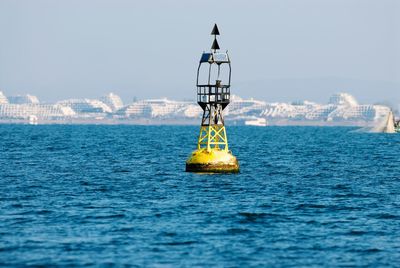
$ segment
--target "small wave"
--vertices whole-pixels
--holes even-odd
[[[52,210],[40,210],[35,213],[39,215],[44,215],[49,214],[53,212]]]
[[[375,248],[371,248],[369,249],[364,250],[364,252],[371,253],[383,251],[381,249]]]
[[[359,211],[363,209],[362,207],[344,206],[337,205],[335,206],[331,206],[330,209],[332,211],[336,211],[334,210],[341,211]]]
[[[131,172],[131,170],[125,169],[115,169],[114,168],[113,173],[127,173]]]
[[[90,216],[84,217],[87,219],[104,219],[119,218],[123,218],[126,216],[123,214],[114,214],[110,215],[102,215]]]
[[[332,188],[335,189],[342,189],[346,190],[350,188],[349,187],[348,185],[341,184],[337,184]]]
[[[177,236],[177,233],[173,232],[161,232],[160,235],[162,236],[173,237]]]
[[[317,209],[326,208],[326,206],[321,204],[309,204],[303,203],[305,204],[301,204],[297,205],[295,209],[297,210],[308,209],[306,208]]]
[[[361,253],[375,253],[380,252],[383,250],[376,248],[368,248],[366,249],[353,249],[349,250],[350,252]]]
[[[360,236],[365,234],[368,232],[357,230],[352,230],[350,231],[346,234],[353,236]]]
[[[20,248],[17,246],[7,246],[9,247],[5,246],[7,247],[0,247],[0,252],[5,252],[9,251],[11,252],[16,250]]]
[[[282,215],[273,213],[262,213],[264,212],[259,213],[243,212],[239,212],[238,215],[243,218],[245,218],[240,222],[255,222],[268,218],[272,218],[283,217]]]
[[[157,243],[156,245],[175,246],[179,246],[190,245],[198,243],[197,241],[174,241],[172,242]]]
[[[244,217],[247,218],[251,219],[264,218],[266,215],[266,213],[260,213],[244,212],[239,212],[239,215]]]
[[[227,230],[226,233],[232,235],[241,234],[250,232],[250,230],[245,228],[241,229],[243,228],[231,228]]]
[[[119,232],[131,232],[137,230],[137,228],[135,227],[124,227],[117,229],[114,231]]]
[[[343,194],[336,194],[332,197],[339,198],[371,198],[371,195],[362,194],[354,193],[347,193]]]
[[[380,213],[376,214],[370,214],[369,216],[374,218],[381,219],[399,219],[400,217],[397,215],[395,215],[387,213]]]

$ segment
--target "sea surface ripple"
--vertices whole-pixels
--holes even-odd
[[[194,174],[184,172],[186,159],[195,146],[199,129],[195,126],[14,125],[0,125],[0,266],[89,266],[184,267],[276,267],[345,266],[398,267],[400,258],[400,135],[360,133],[354,132],[354,128],[338,127],[227,127],[230,148],[240,161],[241,173],[233,175]]]

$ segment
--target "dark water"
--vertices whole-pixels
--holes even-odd
[[[184,161],[195,146],[199,127],[141,126],[52,126],[0,125],[0,264],[9,266],[32,265],[82,266],[87,265],[134,265],[140,267],[183,267],[312,266],[400,266],[400,135],[354,133],[352,128],[281,127],[228,127],[228,137],[233,151],[240,161],[242,173],[235,175],[205,175],[184,173]]]

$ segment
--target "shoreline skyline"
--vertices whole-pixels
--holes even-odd
[[[117,94],[112,93],[96,98],[73,98],[50,103],[42,103],[35,95],[20,95],[7,97],[4,93],[0,91],[0,123],[35,123],[100,124],[128,124],[151,125],[165,124],[190,125],[195,124],[201,116],[201,109],[197,106],[197,102],[193,100],[182,101],[165,98],[134,100],[124,103]],[[226,119],[233,125],[285,125],[352,126],[367,126],[379,124],[388,115],[391,110],[398,114],[398,109],[392,109],[388,106],[383,104],[361,104],[351,95],[347,93],[335,93],[323,103],[318,103],[307,100],[296,100],[289,102],[269,102],[252,98],[246,99],[233,94],[231,104],[226,111]]]

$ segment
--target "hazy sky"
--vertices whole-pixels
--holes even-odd
[[[218,23],[221,34],[219,41],[221,48],[229,50],[233,67],[232,93],[245,97],[253,97],[269,101],[286,101],[304,99],[326,102],[331,93],[343,91],[352,93],[361,102],[389,102],[400,103],[400,0],[279,0],[247,1],[217,0],[187,1],[57,0],[0,0],[0,89],[7,95],[31,93],[46,101],[75,97],[95,98],[111,91],[121,95],[125,101],[131,101],[133,97],[142,98],[167,97],[177,99],[195,99],[195,78],[198,62],[202,51],[210,48],[212,41],[210,34],[214,22]]]

